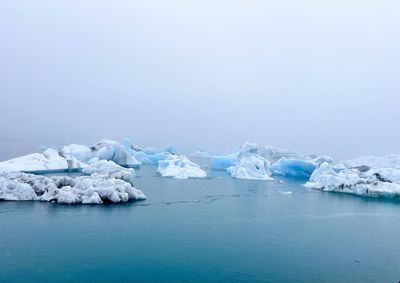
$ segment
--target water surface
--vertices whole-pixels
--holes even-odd
[[[212,172],[211,177],[203,180],[180,180],[166,179],[155,176],[155,166],[143,166],[137,173],[136,186],[144,191],[148,199],[141,202],[98,206],[64,205],[36,202],[0,202],[0,282],[182,282],[398,282],[400,278],[400,203],[311,190],[301,187],[303,181],[287,180],[283,183],[277,182],[235,180],[221,172]],[[292,191],[291,195],[280,194],[281,191]]]

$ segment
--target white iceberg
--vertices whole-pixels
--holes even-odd
[[[358,164],[357,168],[346,168],[338,170],[330,164],[325,162],[320,165],[312,174],[309,181],[304,185],[307,187],[321,190],[352,194],[364,196],[379,197],[400,197],[400,170],[393,168],[378,168],[366,169],[363,164]],[[353,166],[356,163],[352,163]]]
[[[99,142],[90,148],[93,154],[93,157],[96,157],[101,160],[110,160],[114,162],[119,165],[131,167],[140,166],[140,161],[136,160],[134,156],[130,155],[129,153],[119,142],[107,139],[103,139],[103,140]]]
[[[48,177],[35,175],[19,172],[6,172],[0,173],[0,200],[28,200],[47,201],[60,203],[77,204],[98,204],[106,202],[126,202],[132,200],[143,200],[147,197],[141,191],[133,187],[131,183],[132,179],[132,169],[126,169],[119,166],[111,161],[103,162],[105,161],[95,161],[85,169],[86,173],[91,175],[72,178],[63,176],[53,177]]]
[[[269,166],[269,161],[265,160],[264,158],[257,154],[257,144],[245,143],[242,147],[240,154],[239,154],[237,163],[233,166],[228,168],[228,172],[230,173],[232,177],[240,179],[263,180],[273,180],[271,173],[268,168]]]
[[[133,185],[133,183],[135,176],[135,172],[133,168],[124,168],[118,165],[112,161],[104,160],[100,160],[92,159],[89,164],[91,165],[82,169],[82,173],[89,175],[96,176],[100,176],[105,179],[109,178],[120,179]]]
[[[170,154],[165,160],[158,161],[158,166],[157,173],[164,177],[170,177],[178,179],[197,178],[203,178],[207,176],[207,173],[197,164],[189,160],[186,156],[180,155],[174,155]]]
[[[365,170],[369,168],[393,168],[400,169],[400,155],[398,154],[391,154],[393,155],[381,156],[361,156],[357,158],[350,160],[342,161],[342,163],[345,167],[350,168],[360,168],[364,167]]]
[[[0,171],[12,172],[21,171],[27,171],[32,172],[39,171],[66,170],[76,168],[80,168],[85,165],[81,163],[81,162],[74,158],[67,160],[59,154],[56,150],[50,148],[41,153],[35,153],[1,162],[0,163]]]

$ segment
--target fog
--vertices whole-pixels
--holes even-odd
[[[104,137],[120,140],[128,136],[138,145],[159,147],[172,141],[182,152],[189,152],[200,146],[221,149],[228,149],[247,141],[295,149],[303,153],[329,154],[338,158],[349,158],[364,154],[400,153],[399,109],[400,103],[400,5],[398,1],[357,1],[351,0],[315,1],[233,1],[132,1],[42,1],[0,0],[0,132],[4,152],[14,143],[34,142],[39,145],[57,145],[74,142],[90,144]]]

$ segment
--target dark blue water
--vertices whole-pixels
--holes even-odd
[[[400,203],[309,190],[301,187],[302,181],[270,182],[235,180],[221,173],[213,173],[212,179],[200,180],[177,180],[160,178],[155,175],[155,167],[146,166],[136,172],[140,175],[136,180],[137,187],[144,191],[149,200],[134,203],[98,206],[72,206],[33,202],[0,202],[0,282],[233,282],[399,282],[400,276]],[[282,195],[277,191],[292,191],[292,195]]]

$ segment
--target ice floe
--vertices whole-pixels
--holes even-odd
[[[189,160],[186,156],[180,155],[175,155],[171,154],[164,160],[158,161],[158,166],[157,173],[164,177],[169,177],[178,179],[197,178],[203,178],[207,176],[207,173],[197,164]]]
[[[0,173],[0,200],[28,200],[45,201],[70,204],[100,204],[106,202],[125,202],[133,200],[143,200],[147,197],[142,192],[131,185],[134,177],[133,169],[127,169],[120,166],[111,161],[94,161],[84,169],[85,173],[90,175],[73,178],[65,176],[58,176],[48,177],[19,172],[4,172]]]

